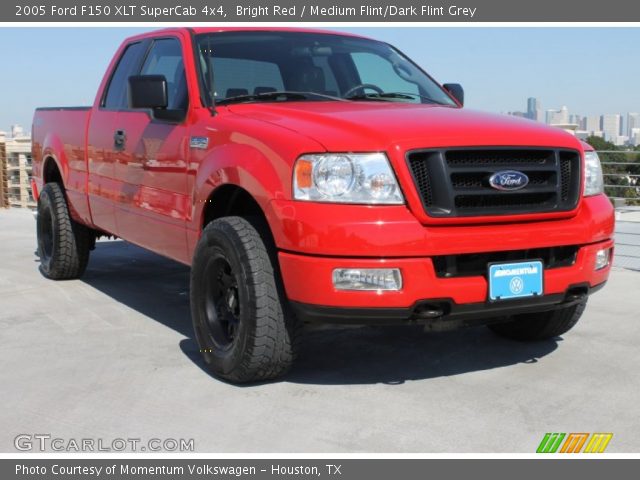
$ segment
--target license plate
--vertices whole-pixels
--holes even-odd
[[[538,296],[543,294],[543,265],[540,260],[523,262],[490,264],[488,273],[489,285],[489,301],[499,301],[511,299]]]

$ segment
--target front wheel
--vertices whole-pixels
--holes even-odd
[[[504,337],[521,341],[536,341],[548,339],[562,335],[574,327],[582,315],[586,307],[587,299],[575,305],[544,312],[515,315],[505,322],[492,324],[488,325],[493,332]]]
[[[279,283],[275,255],[270,255],[265,242],[253,225],[242,217],[225,217],[214,220],[204,229],[195,251],[191,274],[191,312],[195,336],[206,364],[215,375],[236,383],[273,379],[286,373],[293,362],[296,344],[296,330],[295,319],[289,314],[285,298]]]

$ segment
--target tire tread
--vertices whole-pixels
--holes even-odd
[[[493,332],[501,336],[512,339],[522,341],[537,341],[549,339],[562,335],[571,329],[576,325],[583,313],[586,307],[587,302],[586,300],[575,305],[546,312],[518,315],[505,322],[490,324],[489,327]]]
[[[94,237],[93,231],[89,228],[74,221],[70,216],[64,192],[58,183],[47,183],[43,189],[40,196],[47,195],[52,210],[51,214],[54,218],[53,247],[50,264],[46,266],[41,265],[41,271],[48,278],[56,280],[78,279],[85,271],[88,263]],[[42,208],[42,202],[39,202],[38,209]],[[42,257],[42,252],[39,252]]]
[[[241,359],[233,370],[225,374],[218,372],[214,373],[236,383],[241,383],[270,380],[284,375],[290,368],[295,358],[300,330],[298,323],[288,311],[287,305],[281,288],[279,276],[267,246],[256,228],[246,218],[230,216],[217,219],[211,222],[203,231],[203,241],[210,245],[214,235],[222,234],[234,243],[241,264],[247,267],[246,281],[253,292],[252,304],[246,307],[255,313],[255,328],[247,333],[245,350],[241,354]],[[194,262],[204,261],[196,252]],[[192,277],[192,282],[198,280]]]

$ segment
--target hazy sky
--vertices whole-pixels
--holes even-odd
[[[638,56],[640,41],[640,28],[482,28],[397,27],[393,28],[339,28],[392,43],[416,61],[441,83],[458,82],[465,87],[466,107],[498,112],[526,109],[526,97],[535,96],[542,102],[543,110],[567,105],[570,113],[588,114],[640,112],[640,62]],[[126,36],[149,29],[112,27],[74,28],[18,28],[0,27],[0,43],[3,47],[0,80],[0,130],[8,130],[11,124],[20,122],[28,131],[35,106],[59,106],[88,105],[92,103],[100,80],[113,53]]]

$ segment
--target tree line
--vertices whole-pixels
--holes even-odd
[[[640,205],[640,145],[633,148],[627,147],[620,147],[599,137],[591,136],[586,139],[586,142],[599,152],[599,156],[603,164],[603,171],[605,175],[605,192],[609,197],[624,198],[627,205]]]

